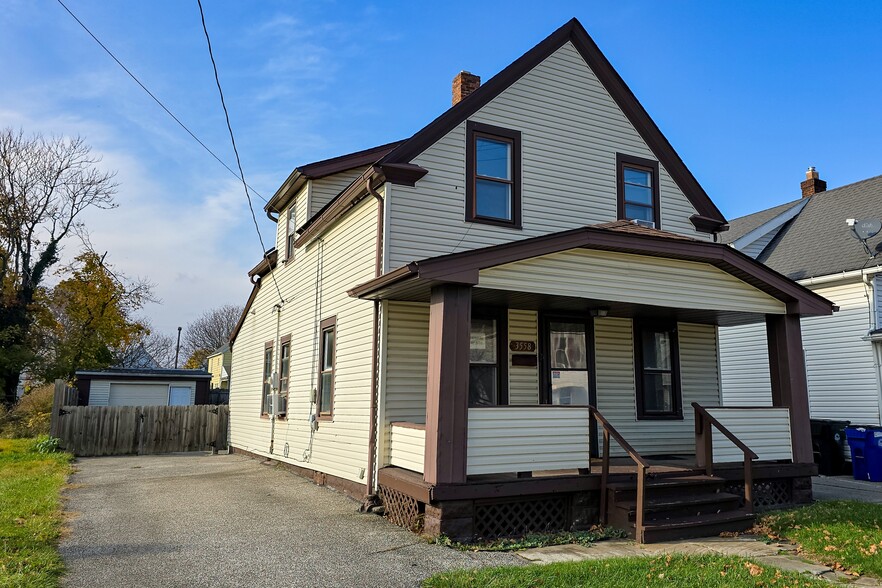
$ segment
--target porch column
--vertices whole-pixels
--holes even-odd
[[[424,472],[425,481],[432,484],[461,483],[466,482],[466,450],[468,415],[469,361],[471,309],[471,286],[455,284],[443,284],[432,289],[430,308],[426,418],[426,434]]]
[[[813,463],[807,382],[801,334],[800,317],[794,314],[766,315],[767,335],[771,381],[772,402],[774,407],[788,407],[790,413],[793,459],[794,463]]]

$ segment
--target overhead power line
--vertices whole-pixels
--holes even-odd
[[[219,95],[234,153],[245,194],[256,232],[262,249],[262,254],[269,265],[269,256],[261,234],[254,210],[248,186],[242,166],[223,93],[207,27],[201,0],[197,0],[203,29]],[[278,295],[281,304],[285,302],[275,278],[274,273],[270,267],[270,273]]]
[[[94,40],[148,95],[183,129],[206,151],[225,168],[233,175],[244,182],[244,178],[241,177],[231,168],[200,139],[160,100],[141,82],[139,78],[120,61],[115,55],[70,9],[62,0],[56,0],[70,15]],[[263,196],[252,187],[251,191],[265,202],[268,202]]]

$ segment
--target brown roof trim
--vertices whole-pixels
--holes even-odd
[[[352,169],[373,164],[404,142],[404,139],[394,142],[347,154],[311,163],[295,168],[286,180],[264,207],[265,212],[278,211],[288,196],[298,191],[308,179],[318,179]]]
[[[330,201],[303,225],[298,231],[299,235],[295,242],[295,248],[299,248],[310,241],[328,226],[337,220],[368,195],[367,183],[369,179],[374,189],[384,182],[412,186],[429,172],[416,164],[406,164],[394,164],[376,165],[368,168],[338,195]]]
[[[267,251],[263,259],[253,268],[248,272],[248,276],[252,279],[253,283],[255,277],[262,277],[271,271],[277,265],[278,259],[278,251],[274,248]]]
[[[241,315],[230,336],[229,342],[231,351],[234,342],[237,337],[254,302],[261,285],[261,280],[258,278],[254,284],[250,295],[244,307]]]
[[[695,208],[699,216],[709,220],[695,225],[697,230],[706,231],[725,224],[726,220],[629,88],[597,46],[577,19],[573,18],[557,30],[480,87],[386,155],[379,163],[407,163],[443,137],[452,129],[475,113],[533,68],[570,40],[650,148]]]
[[[836,308],[830,301],[727,245],[690,239],[672,238],[650,233],[640,233],[608,227],[587,226],[581,228],[463,252],[417,261],[349,290],[350,297],[368,298],[373,293],[405,280],[417,279],[435,283],[450,282],[478,285],[479,270],[575,248],[603,250],[707,263],[720,269],[788,304],[788,313],[812,315],[830,315]]]

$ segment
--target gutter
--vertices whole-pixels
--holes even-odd
[[[806,286],[829,283],[848,280],[854,278],[861,278],[868,275],[882,272],[882,266],[878,265],[877,266],[862,270],[845,271],[835,274],[831,274],[817,277],[813,277],[800,280],[795,280],[799,285]]]

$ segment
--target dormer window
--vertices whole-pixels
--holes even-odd
[[[659,169],[657,161],[621,154],[617,154],[617,177],[618,219],[634,220],[645,222],[652,222],[656,228],[660,228],[660,205],[658,181]]]
[[[466,221],[517,228],[521,227],[520,176],[520,132],[475,122],[467,122],[466,203]]]

